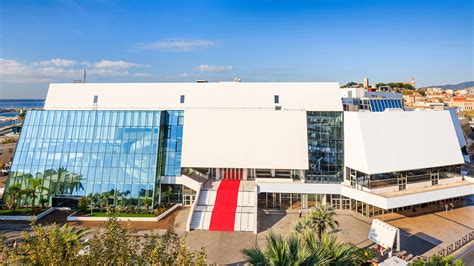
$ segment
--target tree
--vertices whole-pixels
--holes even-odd
[[[167,199],[167,203],[170,203],[170,197],[172,193],[172,187],[170,186],[168,186],[166,191],[162,192],[162,197]]]
[[[325,232],[320,240],[314,232],[308,231],[303,234],[293,234],[285,239],[270,232],[267,236],[267,244],[264,251],[257,247],[242,250],[242,252],[247,262],[253,265],[361,265],[372,258],[365,256],[365,249],[360,249],[352,244],[340,242],[335,235]]]
[[[4,257],[2,262],[8,265],[59,265],[77,265],[81,263],[80,259],[77,255],[85,244],[79,240],[88,232],[86,230],[69,227],[67,223],[60,227],[54,223],[52,226],[45,227],[38,225],[32,225],[32,232],[23,232],[21,235],[22,240],[18,242],[18,248],[12,248],[4,244],[3,251]]]
[[[21,111],[18,116],[18,117],[21,121],[25,121],[24,120],[26,116],[26,111]]]
[[[181,238],[170,228],[163,235],[155,234],[140,236],[133,235],[131,227],[121,227],[115,218],[110,218],[105,226],[98,228],[90,239],[82,240],[88,232],[70,227],[66,224],[60,228],[55,224],[49,226],[33,225],[30,233],[23,232],[17,248],[6,245],[5,241],[1,241],[0,246],[1,262],[7,265],[202,265],[206,264],[206,252],[204,248],[198,251],[189,251],[185,245],[185,238]]]
[[[90,199],[89,197],[81,197],[78,201],[78,209],[82,211],[82,212],[86,212],[88,208],[91,204]]]
[[[408,90],[414,90],[415,88],[410,84],[403,84],[403,87]]]
[[[368,259],[372,258],[365,258],[365,257],[359,248],[350,243],[345,243],[341,242],[337,239],[336,235],[328,233],[323,233],[322,238],[317,237],[313,232],[307,232],[303,237],[306,245],[312,253],[316,252],[326,254],[330,265],[360,265]]]
[[[446,266],[450,265],[457,266],[463,266],[464,264],[461,259],[456,259],[455,260],[453,256],[443,256],[435,255],[431,257],[430,257],[429,261],[425,261],[422,259],[420,259],[412,263],[411,265],[418,266]]]
[[[253,265],[323,265],[329,263],[328,256],[324,252],[310,251],[304,241],[296,235],[290,235],[286,240],[282,236],[276,235],[271,231],[266,237],[267,244],[264,250],[262,250],[258,247],[244,249],[242,252],[246,261]]]
[[[28,181],[28,186],[29,186],[27,194],[28,193],[29,193],[31,198],[32,204],[31,202],[32,208],[32,216],[34,213],[35,201],[37,196],[36,193],[38,191],[41,193],[44,188],[42,185],[42,179],[38,178],[29,178]]]
[[[142,203],[145,207],[146,211],[147,210],[148,212],[149,208],[153,202],[153,200],[152,199],[147,197],[148,198],[143,198],[141,199]]]
[[[9,185],[7,191],[8,195],[7,204],[8,209],[15,211],[17,204],[18,197],[20,196],[21,190],[21,185],[18,183],[17,183]]]
[[[319,205],[312,209],[311,209],[309,213],[304,217],[298,220],[295,226],[295,231],[298,233],[303,233],[308,230],[315,230],[317,234],[319,239],[322,239],[323,233],[329,230],[335,230],[339,227],[339,223],[334,219],[335,212],[333,208],[325,205]]]

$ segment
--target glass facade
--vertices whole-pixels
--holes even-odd
[[[42,178],[45,189],[42,193],[54,196],[85,196],[91,194],[107,194],[114,205],[139,206],[142,198],[153,198],[155,206],[159,197],[159,176],[180,175],[183,111],[29,111],[26,116],[7,185],[18,183],[26,188],[29,178]]]
[[[385,111],[385,109],[391,108],[404,109],[403,103],[403,99],[370,99],[370,108],[372,112],[381,112]]]
[[[309,111],[307,114],[308,138],[308,146],[309,168],[305,173],[305,178],[307,182],[312,182],[333,183],[342,182],[344,165],[343,160],[343,112],[323,112]]]

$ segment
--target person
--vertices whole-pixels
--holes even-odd
[[[302,216],[302,209],[300,208],[298,212],[299,214],[299,218],[303,217]]]
[[[15,250],[18,246],[18,244],[16,240],[14,240],[13,247]]]
[[[454,205],[453,202],[450,203],[451,211],[455,210],[454,209]]]
[[[448,210],[448,205],[445,201],[444,205],[446,213]]]

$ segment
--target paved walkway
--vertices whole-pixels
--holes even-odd
[[[413,253],[422,253],[417,255],[431,256],[443,248],[454,243],[470,232],[474,231],[474,206],[464,206],[448,212],[442,211],[429,214],[425,214],[417,216],[409,217],[397,214],[389,214],[379,217],[390,224],[403,230],[405,234],[405,242],[402,238],[401,243],[402,248]],[[414,239],[413,236],[422,240],[411,243],[409,240]]]
[[[242,232],[223,232],[197,231],[185,232],[185,228],[190,208],[185,206],[168,217],[162,224],[148,223],[132,223],[138,234],[144,234],[151,231],[158,232],[164,232],[168,224],[173,224],[178,235],[187,237],[187,245],[192,249],[198,249],[202,246],[206,247],[209,263],[227,264],[232,263],[241,263],[244,259],[241,253],[242,249],[252,247],[256,245],[262,247],[266,245],[266,236],[270,230],[278,234],[289,235],[298,219],[298,214],[287,214],[283,211],[271,210],[265,212],[260,209],[258,215],[258,234]],[[395,214],[387,214],[379,218],[403,230],[401,240],[402,248],[416,255],[430,256],[439,250],[453,243],[464,235],[473,230],[474,226],[474,206],[467,206],[447,212],[439,212],[411,217]],[[367,238],[371,223],[371,219],[349,211],[337,211],[336,219],[340,225],[340,229],[337,233],[341,241],[350,242],[360,247],[368,246],[372,244]],[[0,231],[4,232],[8,238],[17,237],[20,231],[29,229],[28,223],[0,222]],[[468,252],[465,256],[469,258],[473,255]],[[84,226],[98,226],[96,225],[82,224]]]

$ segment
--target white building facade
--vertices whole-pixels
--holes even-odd
[[[256,231],[256,208],[274,208],[290,210],[308,209],[317,204],[329,204],[335,208],[352,210],[368,216],[374,216],[421,204],[427,204],[474,194],[474,181],[459,170],[464,161],[453,119],[448,111],[405,111],[395,101],[387,103],[387,108],[363,112],[344,111],[339,83],[255,83],[222,82],[218,83],[116,83],[50,84],[44,110],[28,114],[8,183],[24,183],[25,176],[39,173],[53,192],[51,204],[93,193],[116,193],[113,204],[127,204],[141,206],[141,199],[151,197],[155,206],[166,199],[161,195],[167,191],[166,200],[193,206],[187,228],[210,230],[219,210],[217,201],[224,197],[216,187],[221,180],[240,180],[233,231]],[[59,181],[59,167],[79,176],[75,182]],[[71,143],[67,148],[62,143],[67,141]]]

